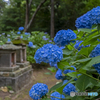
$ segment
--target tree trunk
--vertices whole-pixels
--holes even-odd
[[[27,24],[24,31],[27,31],[31,25],[37,13],[41,7],[47,0],[43,0],[39,5],[36,10],[32,16],[32,17],[29,22],[28,24],[27,22]],[[32,0],[29,1],[32,2]],[[31,5],[30,3],[29,5]],[[26,1],[27,1],[28,0],[26,0]],[[28,11],[29,11],[29,10],[28,9]],[[27,12],[27,11],[26,10],[26,12]],[[27,13],[26,14],[27,16]],[[26,22],[25,21],[25,23],[26,23]]]
[[[29,4],[29,0],[26,0],[26,14],[25,18],[26,16],[25,21],[24,31],[26,32],[28,30],[26,28],[29,21],[29,7],[28,2]]]
[[[51,0],[51,28],[50,33],[51,31],[50,36],[52,38],[54,38],[54,0]]]

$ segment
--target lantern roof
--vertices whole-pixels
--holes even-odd
[[[14,50],[21,49],[23,47],[21,46],[16,46],[10,41],[8,42],[7,40],[7,43],[3,45],[0,45],[0,51],[1,49],[6,50]]]

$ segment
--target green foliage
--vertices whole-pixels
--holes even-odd
[[[50,67],[52,68],[46,68],[52,72],[56,72],[56,68],[54,67]]]
[[[7,86],[8,90],[13,90],[11,86]]]

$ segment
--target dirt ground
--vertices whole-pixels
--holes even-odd
[[[52,73],[52,75],[48,75],[44,73],[49,72],[51,72],[46,68],[48,67],[42,68],[44,67],[37,69],[35,69],[37,68],[33,69],[33,78],[32,83],[31,83],[19,92],[17,93],[11,94],[7,92],[8,93],[5,93],[1,91],[0,92],[0,100],[32,100],[29,96],[29,91],[34,84],[38,82],[38,83],[42,83],[47,84],[49,89],[57,83],[55,82],[59,82],[59,81],[55,79],[55,73]]]

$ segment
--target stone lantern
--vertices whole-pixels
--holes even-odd
[[[16,50],[17,50],[21,49],[21,46],[19,46],[19,47],[14,45],[10,42],[7,42],[5,45],[1,46],[0,47],[0,68],[4,67],[2,68],[7,67],[12,67],[16,66]]]
[[[21,52],[19,55],[20,56],[17,56],[18,51],[25,49],[24,50],[26,49],[21,46],[16,46],[11,43],[12,42],[8,42],[4,45],[0,46],[0,87],[5,86],[11,86],[14,91],[16,92],[20,90],[27,85],[27,84],[31,82],[31,77],[33,73],[33,71],[32,66],[28,63],[30,62],[25,63],[26,61],[26,56],[23,54],[24,56],[23,55],[23,60],[25,62],[20,62],[20,60],[18,65],[17,62],[17,58],[15,57],[20,57],[18,58],[22,57],[20,54],[22,54]],[[25,50],[24,52],[22,52],[26,54]]]

